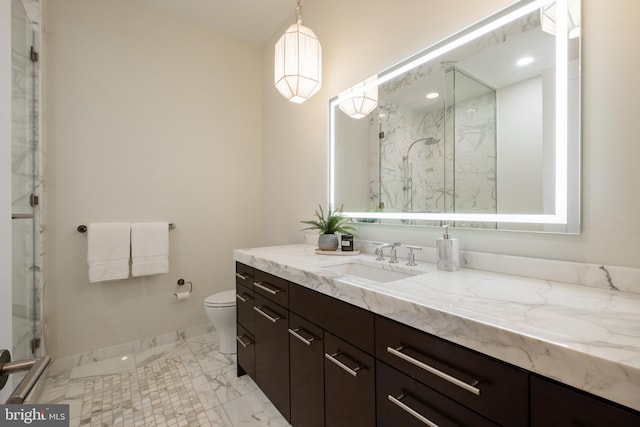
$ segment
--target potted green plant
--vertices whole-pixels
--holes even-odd
[[[335,251],[339,245],[338,238],[335,233],[349,234],[354,235],[356,228],[349,224],[350,218],[342,215],[342,206],[338,209],[332,210],[330,205],[327,211],[326,215],[321,205],[319,205],[319,209],[314,212],[316,219],[300,222],[309,225],[302,230],[317,230],[321,233],[318,239],[318,247],[320,250]]]

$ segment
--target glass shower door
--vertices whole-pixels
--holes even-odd
[[[22,2],[18,0],[12,0],[12,273],[12,296],[12,323],[13,347],[11,351],[12,360],[22,360],[32,358],[34,353],[32,346],[35,335],[35,306],[34,207],[35,153],[36,147],[34,131],[34,63],[30,60],[34,34]],[[20,377],[13,380],[18,382]]]

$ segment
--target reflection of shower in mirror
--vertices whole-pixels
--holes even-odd
[[[427,146],[431,146],[437,144],[439,140],[432,137],[425,138],[421,138],[413,141],[409,146],[405,154],[402,158],[402,180],[403,184],[402,189],[404,193],[404,212],[413,212],[412,176],[412,163],[409,162],[409,155],[413,146],[419,143],[423,143]]]

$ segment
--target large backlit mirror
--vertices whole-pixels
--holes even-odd
[[[345,214],[363,223],[391,223],[415,225],[440,225],[444,223],[458,227],[574,233],[579,233],[580,153],[580,0],[539,1],[522,0],[345,91],[331,100],[330,109],[329,203],[344,210]]]

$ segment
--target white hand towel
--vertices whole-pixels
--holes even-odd
[[[166,273],[169,271],[169,227],[167,222],[155,222],[153,223],[135,223],[131,224],[131,244],[132,266],[132,276],[139,276]]]
[[[126,279],[129,275],[130,243],[130,223],[94,223],[88,225],[88,244],[87,259],[89,266],[89,280],[91,283],[121,279]]]

